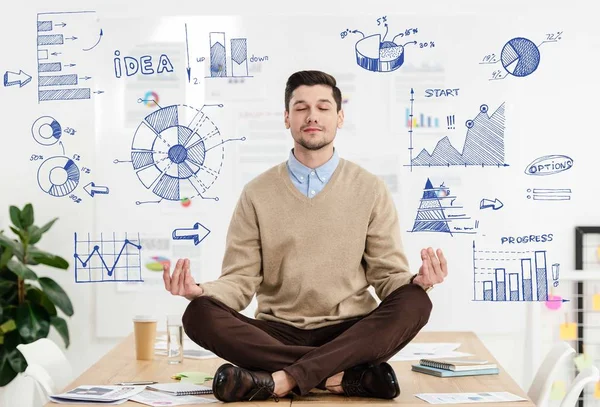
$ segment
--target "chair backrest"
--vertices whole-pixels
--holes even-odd
[[[597,383],[600,379],[600,373],[599,369],[595,366],[591,366],[583,369],[579,373],[574,380],[567,391],[565,396],[561,402],[560,407],[575,407],[579,397],[585,386],[591,383]]]
[[[44,406],[48,401],[41,391],[38,384],[35,379],[24,374],[18,374],[7,386],[0,388],[0,406],[39,407]]]
[[[73,374],[71,365],[62,351],[54,342],[46,338],[42,338],[32,343],[18,345],[17,348],[23,355],[29,365],[38,365],[46,371],[52,380],[52,392],[55,393],[60,391],[73,380]]]
[[[552,347],[552,348],[545,357],[536,374],[528,391],[528,396],[536,406],[545,406],[549,399],[554,374],[557,372],[561,365],[568,357],[572,357],[576,352],[571,345],[566,342],[559,342]]]

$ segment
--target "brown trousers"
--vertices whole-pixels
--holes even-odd
[[[366,363],[380,364],[386,361],[408,344],[428,321],[432,306],[429,296],[417,285],[408,284],[397,289],[382,301],[377,308],[368,314],[332,325],[315,329],[301,329],[282,323],[248,318],[219,301],[207,296],[202,296],[191,301],[183,316],[183,324],[186,334],[196,343],[235,365],[246,369],[273,372],[283,370],[293,377],[297,383],[294,393],[303,396],[330,376],[354,366]]]

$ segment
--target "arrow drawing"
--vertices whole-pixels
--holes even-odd
[[[61,23],[55,24],[55,26],[60,26],[64,28],[66,25],[67,24],[63,22]]]
[[[69,37],[63,38],[66,40],[77,40],[78,38],[79,37],[71,36],[73,37]]]
[[[182,240],[186,239],[193,240],[195,245],[197,245],[207,237],[210,232],[211,231],[197,221],[192,228],[180,228],[173,230],[172,237],[175,240]],[[200,227],[204,230],[200,238],[200,233],[197,232]]]
[[[497,210],[503,207],[504,204],[498,199],[496,198],[493,200],[485,199],[485,198],[481,200],[480,205],[480,209],[493,208],[493,210]]]
[[[10,71],[6,71],[4,75],[4,85],[5,87],[14,85],[18,84],[20,88],[22,87],[31,81],[32,77],[21,70],[18,73]]]
[[[187,65],[186,69],[188,78],[188,82],[190,82],[191,74],[191,68],[189,62],[189,50],[188,41],[187,26],[187,22],[185,25],[186,49],[187,61]]]
[[[89,182],[84,188],[84,189],[92,198],[96,194],[108,194],[109,192],[109,188],[105,186],[96,186],[94,182]]]
[[[101,28],[99,35],[98,41],[91,47],[86,49],[83,49],[83,51],[89,51],[97,46],[100,42],[102,38],[103,34],[103,30]]]

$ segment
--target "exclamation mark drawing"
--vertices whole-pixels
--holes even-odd
[[[447,116],[447,121],[448,129],[455,129],[455,116],[453,115],[449,115],[451,116]]]

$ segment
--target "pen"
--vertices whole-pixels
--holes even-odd
[[[126,382],[116,383],[116,385],[124,386],[143,385],[147,385],[156,384],[159,382],[153,381],[135,381],[131,382]]]

